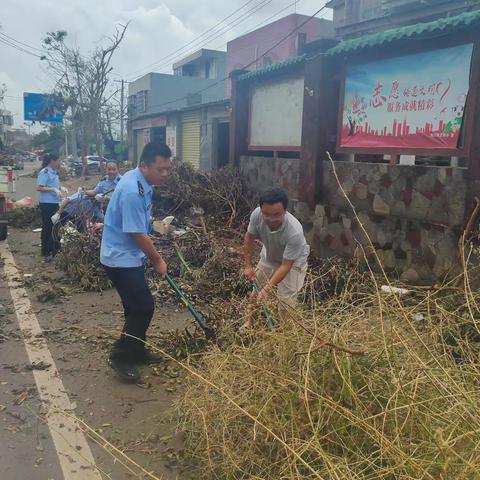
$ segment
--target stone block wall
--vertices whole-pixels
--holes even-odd
[[[371,240],[376,252],[386,271],[398,276],[406,282],[429,282],[455,272],[460,266],[458,255],[458,240],[463,230],[466,214],[465,209],[468,191],[467,170],[460,168],[425,166],[414,166],[343,162],[337,161],[334,165],[340,184],[355,208],[359,219]],[[259,191],[269,186],[279,185],[288,192],[295,214],[304,226],[308,240],[314,251],[322,257],[363,255],[362,248],[371,255],[369,243],[338,184],[330,161],[323,162],[324,177],[322,188],[322,201],[313,211],[305,204],[298,201],[299,159],[271,158],[256,156],[245,156],[240,158],[240,169],[252,188]]]
[[[457,243],[464,224],[467,191],[466,170],[458,168],[410,166],[342,162],[335,162],[335,168],[340,184],[355,208],[359,219],[370,237],[379,258],[386,270],[399,275],[401,279],[408,282],[429,281],[442,277],[459,267]],[[304,225],[308,239],[314,251],[323,256],[344,256],[363,255],[360,245],[370,254],[369,244],[338,183],[330,162],[323,162],[324,175],[322,204],[317,205],[315,211],[311,211],[306,204],[300,202],[295,205],[295,214]]]
[[[280,186],[286,190],[291,200],[294,201],[298,199],[299,169],[299,159],[295,159],[254,156],[240,156],[239,168],[248,183],[254,190],[259,191],[272,186]]]

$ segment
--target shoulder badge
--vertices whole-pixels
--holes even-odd
[[[138,191],[141,197],[144,197],[144,188],[140,181],[137,181]]]

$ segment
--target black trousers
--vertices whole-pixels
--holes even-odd
[[[42,219],[41,246],[41,252],[42,256],[55,255],[58,251],[59,246],[58,241],[54,238],[53,231],[53,226],[51,218],[57,211],[59,209],[59,205],[54,203],[39,203]]]
[[[140,358],[144,351],[145,346],[143,342],[146,340],[146,332],[150,324],[154,311],[154,300],[146,281],[144,267],[116,268],[104,266],[107,275],[120,296],[123,305],[124,311],[125,322],[120,339],[115,342],[110,357],[130,361],[135,361]],[[130,335],[137,338],[132,338],[124,334]]]

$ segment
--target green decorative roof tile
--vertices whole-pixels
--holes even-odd
[[[271,64],[266,67],[255,70],[244,74],[239,77],[239,81],[247,80],[250,79],[265,75],[266,74],[287,68],[304,62],[306,55],[301,55],[282,61]]]

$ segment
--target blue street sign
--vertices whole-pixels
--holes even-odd
[[[33,121],[55,123],[62,123],[63,121],[65,107],[62,96],[53,94],[43,94],[24,92],[24,120],[29,121]]]

